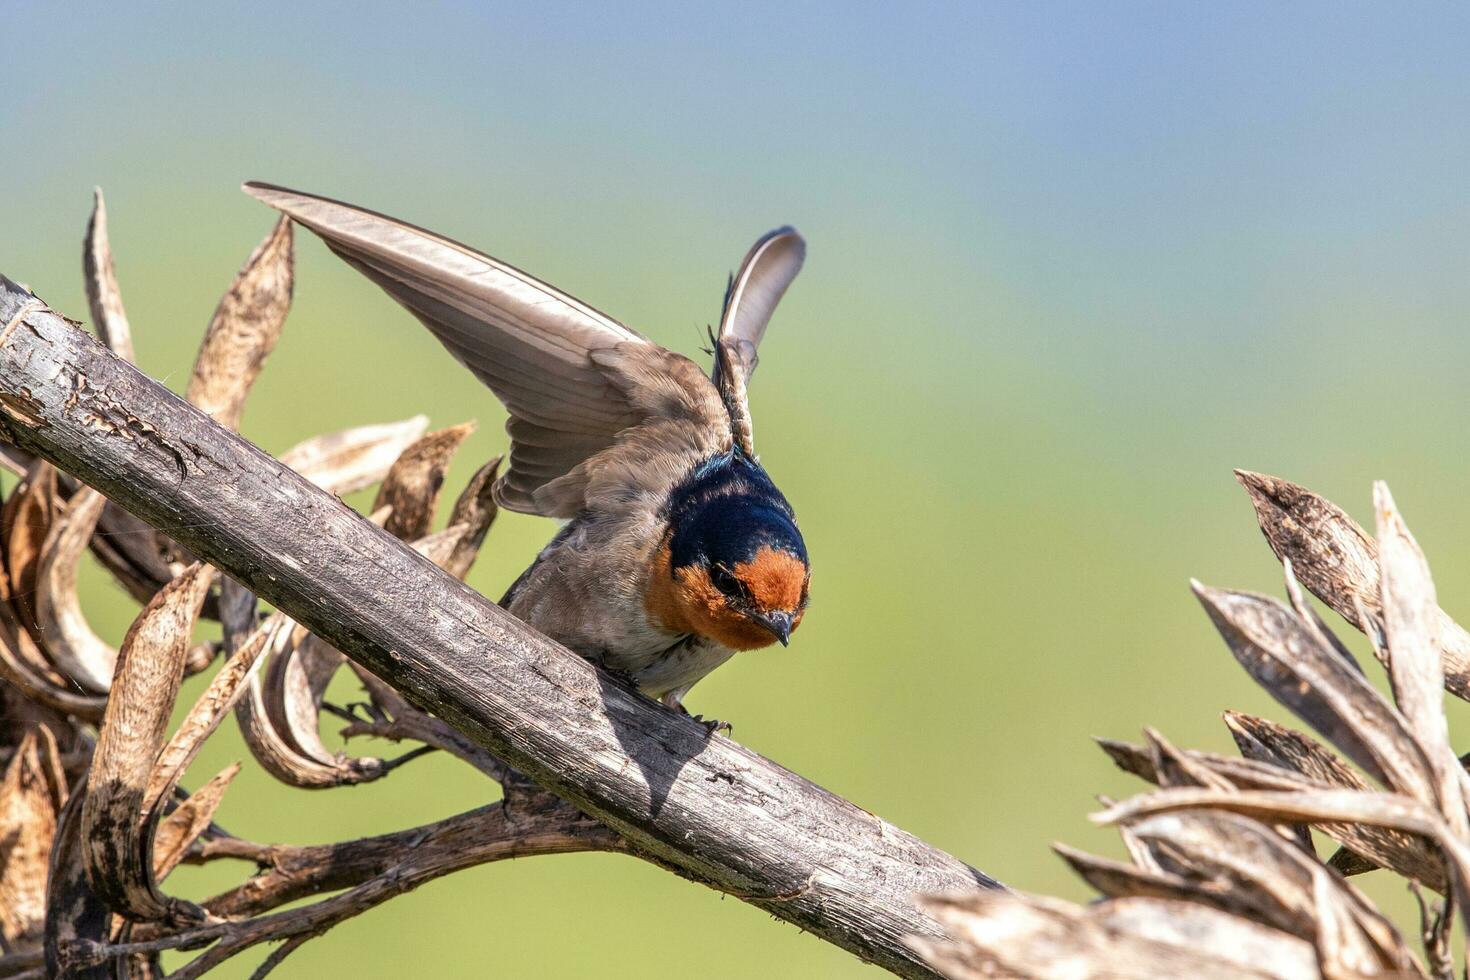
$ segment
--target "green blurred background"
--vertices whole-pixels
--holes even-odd
[[[1134,737],[1145,722],[1185,745],[1226,749],[1221,708],[1282,714],[1238,670],[1187,590],[1188,578],[1279,593],[1279,572],[1230,473],[1238,465],[1303,481],[1369,521],[1370,480],[1384,477],[1429,553],[1447,609],[1470,617],[1464,409],[1470,279],[1470,75],[1466,7],[1350,4],[622,5],[328,4],[61,5],[0,3],[7,43],[0,89],[0,270],[81,318],[80,240],[94,184],[106,189],[118,272],[143,368],[180,390],[214,302],[273,217],[236,187],[259,178],[353,200],[470,242],[546,278],[667,344],[694,354],[731,269],[758,233],[790,221],[809,238],[809,263],[774,321],[752,394],[763,460],[797,508],[815,561],[814,606],[792,648],[745,654],[695,689],[691,710],[735,720],[738,739],[1019,888],[1084,897],[1047,847],[1054,838],[1115,854],[1112,836],[1085,823],[1096,793],[1130,792],[1088,736]],[[344,925],[290,957],[281,975],[847,977],[874,971],[747,906],[625,857],[571,856],[489,866],[442,880]],[[405,314],[309,236],[300,236],[295,310],[246,412],[244,434],[275,452],[319,431],[428,413],[437,426],[477,417],[481,424],[450,475],[453,490],[504,444],[500,407]],[[248,765],[219,815],[231,830],[263,841],[318,842],[425,822],[484,802],[486,784],[452,760],[430,758],[373,785],[323,794],[283,789]],[[554,530],[549,521],[503,515],[470,582],[495,598]],[[119,638],[133,610],[95,573],[90,611],[105,633]],[[245,751],[227,729],[190,774],[198,782]],[[177,886],[201,894],[242,870],[180,871]],[[265,950],[224,972],[244,977]]]

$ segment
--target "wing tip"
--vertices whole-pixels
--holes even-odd
[[[251,197],[275,209],[289,213],[288,208],[289,203],[294,200],[298,201],[307,196],[296,191],[268,182],[253,180],[247,180],[241,184],[241,190]]]
[[[799,249],[804,255],[806,248],[806,240],[794,226],[788,224],[779,227],[767,233],[761,240],[761,244],[769,243],[781,239],[789,239],[795,247]]]
[[[783,254],[788,257],[784,261],[794,261],[795,271],[790,274],[792,279],[804,264],[807,251],[807,244],[805,239],[793,225],[783,225],[764,234],[752,246],[742,264],[742,271],[750,268],[763,257]]]

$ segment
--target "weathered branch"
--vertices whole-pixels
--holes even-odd
[[[632,848],[902,975],[933,975],[902,941],[907,934],[940,935],[938,925],[912,901],[917,893],[958,892],[996,885],[985,875],[761,756],[667,710],[531,630],[326,493],[183,402],[13,284],[0,277],[0,436],[78,476],[269,601],[395,687],[415,706],[440,717],[476,743],[620,833]]]
[[[228,858],[253,861],[263,870],[240,885],[201,903],[211,915],[232,919],[255,916],[303,898],[357,886],[380,876],[399,873],[409,862],[440,874],[497,860],[547,853],[627,850],[621,838],[557,798],[539,791],[527,798],[504,800],[426,825],[366,838],[322,845],[264,845],[229,837],[199,842],[190,860],[197,862]]]
[[[199,857],[237,857],[262,863],[263,871],[241,885],[203,903],[205,911],[226,921],[211,921],[177,931],[139,930],[128,943],[86,945],[77,951],[80,962],[94,963],[129,953],[210,946],[204,954],[174,975],[181,978],[197,976],[251,946],[267,942],[309,937],[433,879],[480,864],[528,856],[589,851],[624,851],[627,845],[617,835],[550,794],[540,793],[533,800],[507,800],[421,827],[337,844],[309,846],[265,846],[228,838],[202,845]],[[300,898],[346,889],[332,898],[283,912],[264,914]]]

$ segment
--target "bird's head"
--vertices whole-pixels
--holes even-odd
[[[808,602],[810,570],[806,549],[789,504],[758,465],[737,452],[703,465],[670,496],[668,533],[654,560],[648,596],[649,610],[669,629],[706,636],[736,650],[756,649],[779,642],[785,645],[802,620]]]

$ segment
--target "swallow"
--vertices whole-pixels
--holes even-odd
[[[793,228],[783,227],[760,237],[728,282],[709,375],[688,358],[662,347],[594,308],[502,261],[434,233],[358,206],[252,181],[243,190],[320,236],[329,248],[411,312],[455,358],[491,389],[508,410],[509,467],[492,488],[499,507],[567,522],[505,594],[501,606],[535,629],[595,663],[628,677],[644,693],[679,711],[690,687],[739,652],[788,643],[808,608],[811,564],[792,507],[757,460],[746,388],[773,311],[805,261],[805,242]]]

